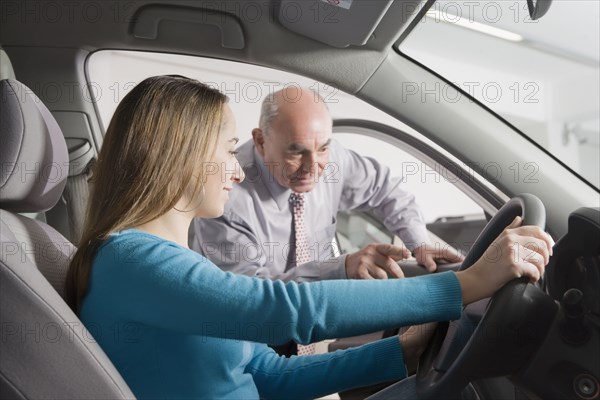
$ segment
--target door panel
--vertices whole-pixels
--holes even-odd
[[[482,216],[457,216],[455,217],[442,217],[438,218],[433,222],[427,224],[427,229],[447,243],[466,254],[470,249],[475,240],[487,223],[486,219]]]

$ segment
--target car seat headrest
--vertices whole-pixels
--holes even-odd
[[[0,208],[13,212],[43,212],[53,207],[61,197],[68,176],[69,166],[68,150],[61,130],[51,113],[36,95],[26,86],[16,80],[6,79],[0,82],[0,156],[1,162],[0,185]]]

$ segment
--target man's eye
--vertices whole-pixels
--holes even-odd
[[[234,150],[229,152],[231,154],[229,155],[236,156],[239,154],[239,151]]]
[[[321,153],[322,151],[322,153],[327,151],[328,149],[328,147],[323,147],[325,148],[321,148],[320,151]]]

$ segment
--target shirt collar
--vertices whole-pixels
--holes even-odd
[[[271,166],[266,166],[262,157],[258,152],[255,145],[253,149],[255,162],[259,169],[260,173],[260,178],[267,189],[278,206],[279,210],[283,210],[289,208],[289,198],[292,192],[289,188],[285,188],[278,183],[270,171],[275,167]]]

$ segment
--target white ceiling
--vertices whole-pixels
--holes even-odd
[[[545,49],[551,52],[559,52],[566,57],[570,56],[581,57],[581,61],[590,61],[600,62],[600,0],[554,0],[547,14],[538,21],[531,21],[528,14],[526,0],[468,1],[440,0],[433,7],[438,10],[472,20],[519,34],[524,37],[529,45]]]

